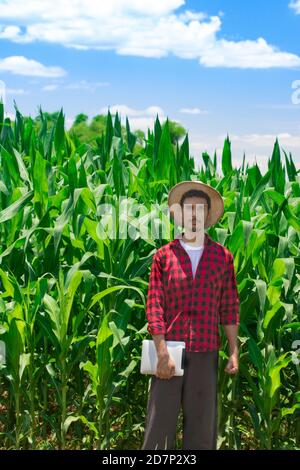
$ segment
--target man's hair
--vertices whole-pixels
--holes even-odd
[[[208,204],[208,208],[210,211],[211,204],[211,200],[209,196],[204,191],[196,189],[191,189],[183,194],[181,198],[180,203],[181,207],[183,207],[184,200],[189,197],[195,197],[193,196],[201,197],[205,198]]]

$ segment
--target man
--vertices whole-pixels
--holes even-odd
[[[151,375],[144,440],[142,449],[174,449],[178,416],[181,405],[183,413],[183,449],[217,449],[217,394],[218,362],[220,343],[218,324],[222,324],[229,343],[229,357],[225,370],[228,374],[236,374],[238,370],[238,354],[237,337],[239,321],[239,301],[232,254],[225,246],[211,239],[204,229],[218,222],[224,212],[224,204],[221,194],[209,185],[198,181],[184,181],[174,186],[169,193],[168,203],[174,222],[184,227],[185,231],[177,238],[157,250],[154,256],[150,275],[146,311],[148,322],[148,331],[152,336],[156,347],[158,359],[156,375]],[[184,372],[183,376],[174,376],[175,365],[166,347],[166,340],[185,341]]]

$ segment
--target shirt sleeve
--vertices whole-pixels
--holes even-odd
[[[221,293],[220,306],[219,308],[220,324],[239,324],[239,301],[237,285],[235,273],[234,268],[234,264],[233,255],[229,252],[229,258],[227,262],[227,267],[225,271],[223,281]]]
[[[166,326],[164,318],[165,304],[164,290],[163,287],[162,271],[160,262],[156,252],[153,257],[152,265],[149,280],[148,293],[146,307],[146,315],[148,322],[147,330],[151,335],[156,334],[166,334]]]

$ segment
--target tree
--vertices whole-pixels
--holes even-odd
[[[183,126],[177,122],[175,121],[168,120],[169,124],[169,126],[170,136],[172,144],[176,145],[181,138],[185,136],[187,132]]]
[[[73,126],[82,123],[82,122],[87,123],[88,119],[88,116],[86,114],[82,113],[78,114],[75,118],[74,123],[73,121]]]

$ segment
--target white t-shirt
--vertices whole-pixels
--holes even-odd
[[[194,278],[197,268],[198,264],[203,252],[204,246],[194,247],[186,243],[181,239],[180,238],[180,242],[183,247],[187,252],[191,260],[193,276]]]

